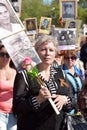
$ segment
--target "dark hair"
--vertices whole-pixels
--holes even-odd
[[[68,28],[76,28],[76,23],[73,21],[72,20],[69,24]]]
[[[10,67],[15,69],[16,71],[16,68],[12,60],[10,62]]]
[[[10,62],[10,67],[14,68],[15,69],[16,69],[14,64],[12,60]],[[1,39],[0,42],[0,51],[3,47],[4,48],[6,47],[3,45]]]
[[[0,51],[3,47],[4,49],[4,45],[0,45]]]
[[[0,42],[0,51],[3,47],[4,49],[4,44],[3,46],[1,39]]]

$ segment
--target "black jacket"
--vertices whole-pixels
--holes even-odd
[[[80,58],[82,62],[83,60],[84,66],[84,68],[87,69],[86,67],[87,59],[87,43],[86,43],[81,47],[80,54]]]
[[[58,87],[56,88],[57,94],[65,95],[70,97],[71,101],[71,105],[70,103],[69,106],[64,106],[64,107],[61,111],[59,115],[56,115],[52,107],[48,101],[45,102],[41,104],[39,108],[37,110],[35,109],[34,108],[31,101],[31,97],[32,95],[34,96],[38,95],[39,91],[39,85],[36,79],[32,80],[28,76],[28,84],[30,85],[27,85],[21,72],[16,75],[14,86],[13,95],[13,110],[14,114],[17,114],[17,126],[18,130],[60,130],[62,125],[61,124],[64,118],[64,112],[67,111],[71,110],[73,107],[75,102],[72,94],[72,91],[69,86],[67,89],[66,86],[61,87],[60,84],[59,78],[61,78],[65,80],[67,83],[67,80],[64,74],[63,75],[63,71],[60,68],[56,70],[58,72],[54,75],[55,81]]]

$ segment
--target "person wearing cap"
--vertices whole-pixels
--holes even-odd
[[[69,3],[70,4],[67,3],[63,5],[63,18],[73,18],[74,16],[74,8],[73,4]]]
[[[69,24],[68,28],[76,28],[76,24],[75,21],[71,21]]]
[[[64,71],[65,72],[69,82],[71,86],[75,101],[77,102],[78,98],[78,95],[82,88],[83,80],[84,82],[85,76],[84,74],[79,67],[78,69],[76,65],[75,65],[77,57],[77,56],[74,50],[68,50],[64,51],[64,57],[63,55],[64,60],[63,58],[64,64],[60,66]],[[74,112],[74,110],[70,112],[73,114]]]

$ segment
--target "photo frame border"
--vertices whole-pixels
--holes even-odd
[[[50,30],[52,18],[48,17],[41,17],[39,27],[39,33],[42,34],[50,34]],[[42,22],[44,19],[48,19],[49,21],[48,28],[47,29],[43,29],[41,28]]]
[[[55,39],[58,40],[58,45],[57,45],[57,48],[58,50],[71,50],[72,49],[72,50],[75,49],[75,37],[77,37],[75,35],[76,30],[74,28],[72,29],[71,28],[55,28],[55,34],[53,36]],[[61,40],[59,40],[61,35],[59,36],[59,34],[58,33],[62,34],[61,32],[63,32],[64,35],[64,32],[66,32],[66,31],[72,31],[73,32],[73,35],[74,37],[73,37],[74,39],[73,39],[73,44],[63,44],[61,46],[60,41],[61,43],[66,42],[66,43],[71,43],[71,37],[69,41],[63,41],[61,42]],[[67,35],[69,35],[67,34]],[[59,37],[59,39],[58,38]]]
[[[36,30],[38,29],[37,26],[37,18],[35,17],[31,18],[26,18],[24,21],[24,25],[26,30],[26,34],[29,35],[33,35],[37,34],[38,31]],[[34,20],[35,22],[36,29],[34,30],[32,30],[28,31],[27,27],[27,23],[25,23],[29,20],[30,22],[30,20]]]
[[[77,0],[59,0],[60,13],[60,18],[64,19],[63,20],[76,19],[78,16],[77,9],[78,7]],[[74,2],[75,4],[75,18],[63,18],[62,5],[63,2]]]
[[[76,19],[78,20],[66,20],[65,27],[66,28],[68,28],[70,22],[74,21],[76,24],[76,43],[78,43],[79,39],[79,38],[81,35],[80,31],[81,33],[81,28],[82,20]]]

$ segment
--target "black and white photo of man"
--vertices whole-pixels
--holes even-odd
[[[47,19],[43,19],[41,27],[41,29],[47,29],[49,24],[49,20]]]
[[[15,11],[18,15],[19,17],[21,10],[21,0],[10,0],[11,3]]]
[[[76,24],[75,21],[71,21],[69,24],[68,28],[76,28]]]
[[[64,18],[73,18],[74,20],[75,16],[75,3],[73,2],[63,2],[62,5],[62,13],[63,11],[62,16]]]

